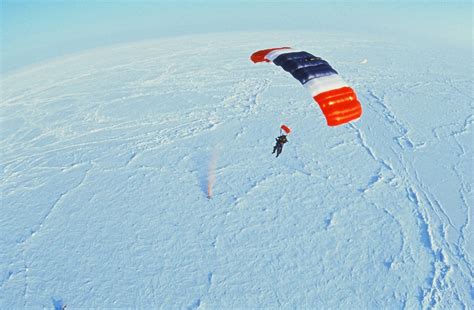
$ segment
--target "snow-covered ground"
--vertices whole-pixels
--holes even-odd
[[[441,44],[421,47],[380,38],[367,39],[341,34],[297,31],[281,33],[233,33],[200,35],[136,43],[93,50],[25,69],[2,77],[1,125],[0,308],[113,307],[180,309],[278,308],[321,309],[473,308],[473,246],[472,197],[473,120],[472,57],[469,49],[444,49]],[[306,90],[288,74],[272,64],[253,64],[248,57],[254,50],[287,45],[306,50],[327,60],[358,93],[364,112],[360,121],[334,128],[326,126],[324,117]],[[270,153],[282,122],[294,129],[279,159]],[[215,173],[212,199],[207,198],[208,179]]]

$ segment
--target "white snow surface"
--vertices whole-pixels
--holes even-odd
[[[472,58],[469,49],[452,51],[394,43],[383,39],[364,40],[343,34],[290,32],[286,33],[233,33],[200,35],[140,42],[92,50],[32,67],[2,77],[1,123],[0,308],[92,308],[96,307],[186,309],[282,308],[289,309],[460,309],[473,307],[473,258],[472,193],[473,123]],[[256,50],[287,45],[324,57],[357,92],[364,111],[360,121],[337,127],[328,127],[318,106],[296,80],[274,64],[253,64],[248,57]],[[279,159],[270,154],[281,123],[294,129]],[[207,199],[207,184],[211,166],[216,165],[212,199]]]

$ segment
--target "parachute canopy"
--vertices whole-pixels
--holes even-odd
[[[281,125],[281,127],[280,127],[287,135],[290,134],[291,130],[291,128],[289,128],[289,127],[285,125]]]
[[[329,126],[338,126],[360,118],[362,111],[361,106],[354,91],[338,74],[329,64],[328,62],[307,52],[293,49],[289,47],[281,47],[262,50],[253,53],[250,58],[254,63],[263,62],[272,62],[276,65],[281,67],[288,72],[310,91],[313,98],[319,105],[324,115]]]

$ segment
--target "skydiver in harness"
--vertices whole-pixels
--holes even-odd
[[[273,148],[273,151],[272,153],[273,155],[276,151],[276,157],[277,157],[281,154],[283,146],[286,142],[288,142],[286,135],[283,134],[278,137],[279,138],[274,139],[276,140],[276,144]]]
[[[291,132],[291,128],[290,128],[286,125],[281,125],[280,130],[280,136],[276,138],[275,137],[276,143],[276,144],[273,148],[273,150],[272,154],[277,153],[276,156],[277,157],[281,154],[283,147],[284,144],[288,142],[287,137]]]

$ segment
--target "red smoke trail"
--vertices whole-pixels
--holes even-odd
[[[218,158],[218,154],[215,150],[212,155],[211,161],[210,161],[208,169],[207,188],[207,197],[208,199],[212,198],[213,191],[213,187],[215,183],[216,179],[215,171],[216,171],[217,162]]]

